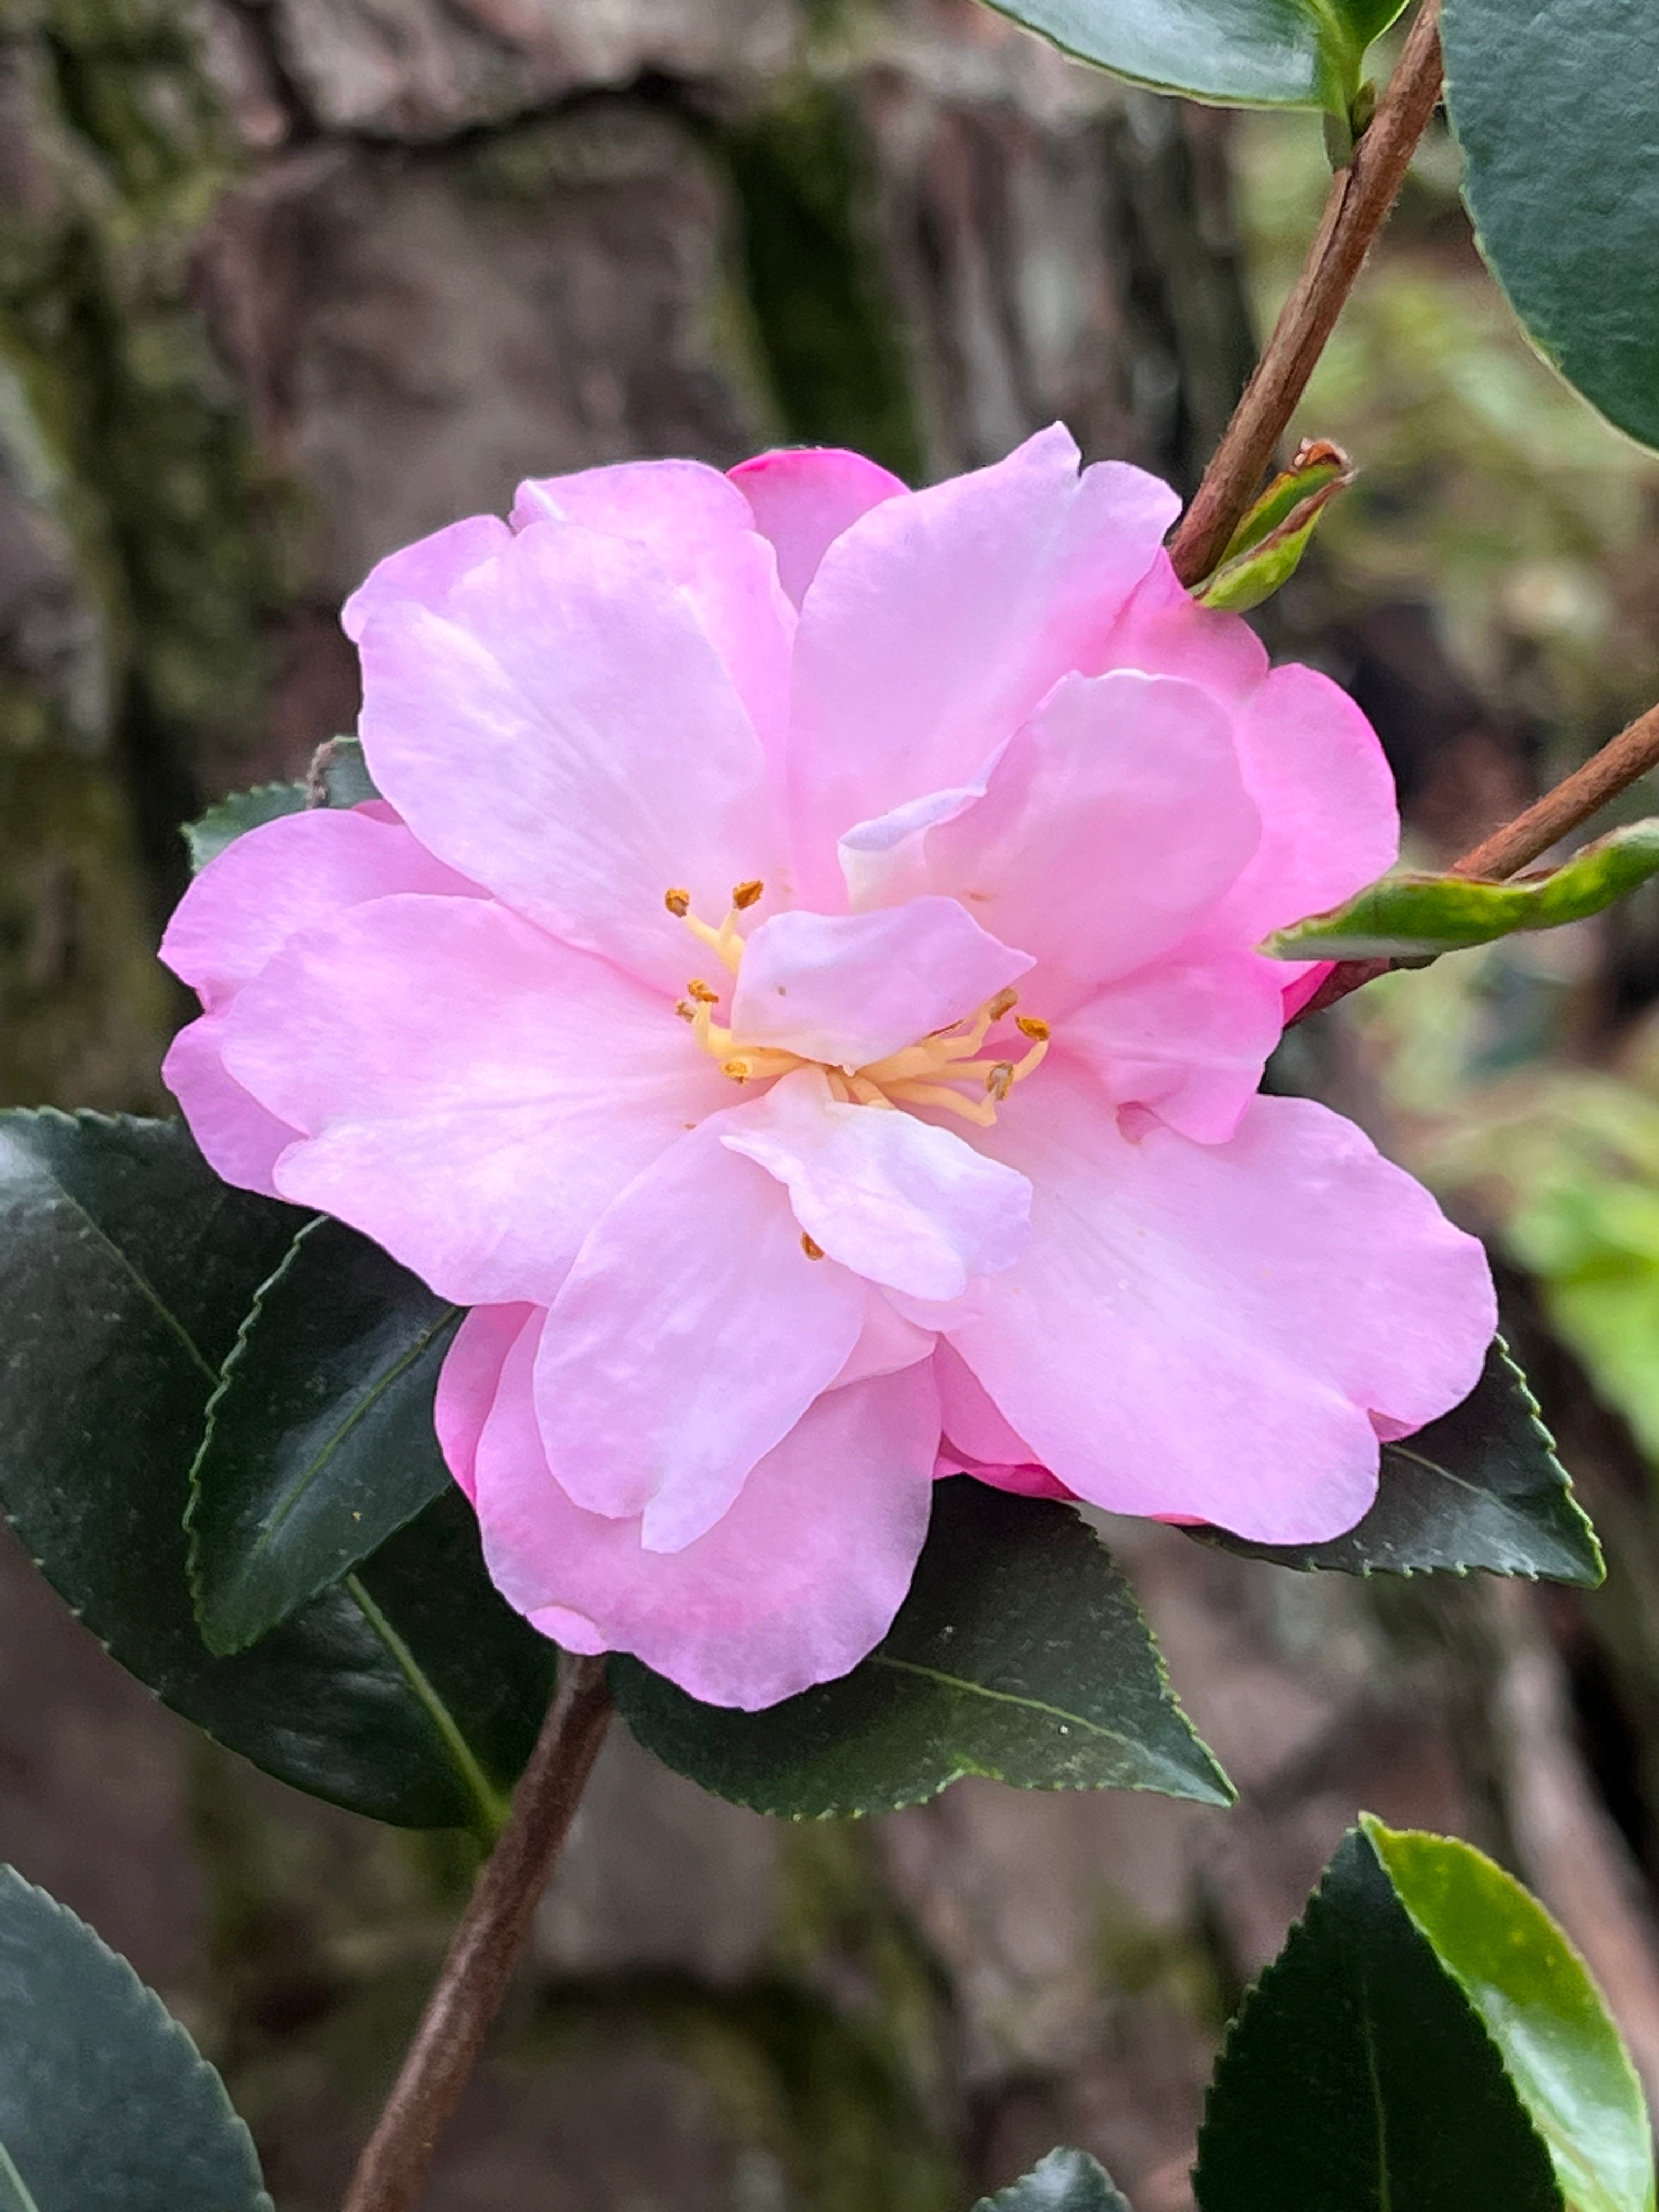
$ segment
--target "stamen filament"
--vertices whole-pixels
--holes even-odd
[[[972,1099],[941,1085],[908,1081],[885,1086],[890,1100],[947,1109],[981,1127],[994,1127],[996,1117],[994,1106],[988,1098]]]

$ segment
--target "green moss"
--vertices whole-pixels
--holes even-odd
[[[849,96],[836,88],[799,86],[781,104],[727,134],[723,143],[743,210],[745,288],[787,434],[796,441],[850,446],[915,482],[921,473],[921,439],[894,311],[878,280],[879,258],[868,209],[872,186]]]

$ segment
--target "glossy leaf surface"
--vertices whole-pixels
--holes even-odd
[[[0,2206],[6,2212],[271,2212],[250,2136],[229,2104],[217,2074],[201,2058],[187,2034],[121,1959],[79,1919],[7,1867],[0,1867]]]
[[[1410,1917],[1481,2020],[1553,2160],[1560,2189],[1575,2212],[1651,2212],[1656,2198],[1653,2139],[1637,2073],[1586,1967],[1544,1909],[1507,1873],[1466,1843],[1415,1832],[1394,1832],[1367,1816],[1364,1831]]]
[[[1377,1503],[1352,1532],[1323,1544],[1268,1547],[1214,1529],[1200,1532],[1203,1540],[1243,1555],[1304,1571],[1325,1569],[1358,1574],[1483,1571],[1595,1587],[1605,1574],[1599,1544],[1573,1493],[1523,1376],[1500,1340],[1491,1349],[1480,1382],[1462,1406],[1409,1437],[1383,1445]]]
[[[1110,1556],[1069,1507],[1000,1493],[962,1475],[935,1485],[933,1524],[911,1592],[884,1644],[849,1674],[757,1714],[702,1705],[630,1659],[611,1662],[617,1705],[638,1738],[669,1765],[714,1792],[765,1812],[798,1817],[880,1812],[928,1799],[963,1775],[982,1774],[1024,1788],[1133,1788],[1224,1805],[1231,1795],[1224,1778],[1176,1705],[1149,1629]]]
[[[1487,943],[1518,932],[1553,928],[1599,913],[1659,872],[1659,818],[1629,824],[1584,847],[1561,866],[1545,873],[1502,884],[1404,872],[1373,884],[1340,908],[1303,921],[1268,938],[1261,950],[1286,959],[1427,958]]]
[[[1465,159],[1465,187],[1483,251],[1536,345],[1613,423],[1649,445],[1659,446],[1659,9],[1644,0],[1445,0],[1443,21],[1449,117]]]
[[[10,1324],[0,1372],[0,1503],[48,1579],[114,1656],[167,1704],[228,1746],[305,1790],[400,1825],[491,1826],[533,1741],[550,1689],[554,1650],[507,1607],[484,1575],[471,1511],[457,1492],[442,1497],[350,1577],[243,1655],[216,1659],[204,1644],[191,1607],[183,1519],[209,1398],[255,1293],[289,1248],[301,1216],[220,1183],[179,1123],[17,1113],[0,1115],[0,1304]]]
[[[1227,2039],[1207,2100],[1194,2188],[1200,2212],[1564,2212],[1550,2156],[1478,2014],[1402,1905],[1370,1838],[1351,1832],[1281,1953],[1249,1995]]]
[[[1365,49],[1400,14],[1405,0],[993,0],[1001,12],[1049,39],[1068,53],[1139,82],[1223,104],[1346,106],[1358,85]]]
[[[222,1653],[244,1650],[360,1563],[449,1486],[433,1425],[433,1404],[440,1367],[461,1315],[367,1239],[331,1220],[319,1219],[301,1229],[276,1274],[258,1293],[209,1407],[207,1435],[191,1477],[191,1571],[198,1620],[209,1647]]]

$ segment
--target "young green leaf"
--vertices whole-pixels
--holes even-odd
[[[1325,1569],[1363,1575],[1481,1571],[1596,1587],[1604,1577],[1604,1565],[1594,1530],[1577,1504],[1524,1377],[1500,1338],[1493,1344],[1477,1388],[1458,1408],[1408,1437],[1383,1445],[1377,1502],[1353,1531],[1324,1543],[1297,1547],[1267,1547],[1212,1528],[1196,1532],[1201,1540],[1246,1556],[1304,1571]]]
[[[1069,54],[1152,88],[1223,104],[1330,107],[1345,113],[1357,94],[1364,52],[1401,12],[1406,0],[991,0],[1000,11],[1045,36]]]
[[[290,1246],[302,1216],[220,1183],[180,1124],[21,1112],[0,1115],[0,1299],[10,1331],[0,1370],[0,1504],[48,1579],[117,1658],[168,1705],[227,1745],[299,1788],[400,1826],[491,1827],[534,1740],[551,1686],[555,1651],[497,1596],[484,1573],[471,1510],[456,1491],[440,1498],[362,1567],[244,1654],[216,1659],[203,1644],[191,1606],[182,1520],[209,1399],[252,1299]]]
[[[1361,1824],[1402,1905],[1478,2014],[1553,2162],[1557,2179],[1571,2212],[1653,2212],[1656,2198],[1653,2138],[1639,2078],[1584,1965],[1543,1908],[1504,1870],[1465,1843],[1416,1832],[1395,1832],[1365,1814]]]
[[[1214,609],[1243,613],[1263,603],[1295,574],[1326,507],[1353,482],[1353,472],[1346,453],[1327,441],[1305,443],[1288,469],[1279,476],[1246,515],[1212,573],[1193,589],[1193,596],[1200,605]]]
[[[215,2071],[129,1966],[76,1917],[6,1867],[0,1867],[0,2206],[10,2212],[271,2212],[252,2142]]]
[[[1449,117],[1464,157],[1465,188],[1482,250],[1538,349],[1612,422],[1646,444],[1659,446],[1659,143],[1652,88],[1659,82],[1659,9],[1645,0],[1445,0],[1443,21]]]
[[[1591,842],[1555,870],[1503,884],[1407,872],[1384,878],[1340,908],[1281,929],[1265,941],[1262,951],[1283,959],[1426,958],[1493,941],[1515,933],[1556,927],[1599,913],[1659,872],[1659,817],[1633,823]]]
[[[1206,2101],[1194,2186],[1200,2212],[1565,2212],[1551,2159],[1498,2050],[1462,1989],[1403,1906],[1370,1838],[1351,1831],[1280,1954],[1249,1996],[1228,2036]]]
[[[1074,2149],[1057,2148],[1047,2155],[1033,2170],[1009,2187],[980,2201],[973,2212],[1132,2212],[1127,2199],[1116,2190],[1104,2169],[1088,2154]]]
[[[191,1474],[191,1570],[198,1620],[209,1648],[222,1654],[246,1649],[356,1566],[449,1486],[433,1424],[437,1375],[461,1314],[368,1240],[335,1222],[319,1218],[301,1228],[276,1273],[258,1292],[209,1407],[207,1432]]]
[[[307,781],[266,784],[226,798],[183,830],[193,873],[198,873],[242,835],[283,816],[304,811],[312,799]],[[379,795],[368,773],[359,740],[340,736],[322,749],[315,770],[328,808],[351,808]]]
[[[1147,1625],[1109,1554],[1068,1506],[1010,1496],[961,1476],[935,1485],[933,1523],[911,1591],[884,1644],[848,1675],[756,1714],[702,1705],[632,1660],[613,1660],[611,1673],[619,1708],[639,1739],[664,1762],[715,1793],[768,1813],[799,1818],[886,1811],[928,1799],[965,1774],[981,1774],[1028,1789],[1144,1789],[1220,1806],[1231,1801],[1231,1786],[1176,1705]]]

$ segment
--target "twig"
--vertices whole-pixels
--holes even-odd
[[[1283,308],[1273,333],[1168,550],[1177,574],[1190,587],[1212,572],[1272,463],[1276,449],[1368,254],[1401,190],[1413,152],[1432,116],[1441,90],[1440,0],[1425,0],[1373,120],[1359,137],[1350,166],[1338,173],[1304,270]]]
[[[1659,763],[1659,706],[1644,714],[1554,788],[1452,865],[1450,874],[1474,879],[1502,880],[1515,874]],[[1331,1006],[1392,968],[1386,958],[1340,962],[1296,1019],[1301,1020]]]
[[[611,1711],[603,1657],[567,1659],[552,1707],[516,1792],[510,1816],[472,1893],[389,2099],[356,2168],[342,2212],[410,2212],[422,2194],[440,2136],[459,2102],[491,2021],[503,2000],[534,1913],[601,1746]]]

